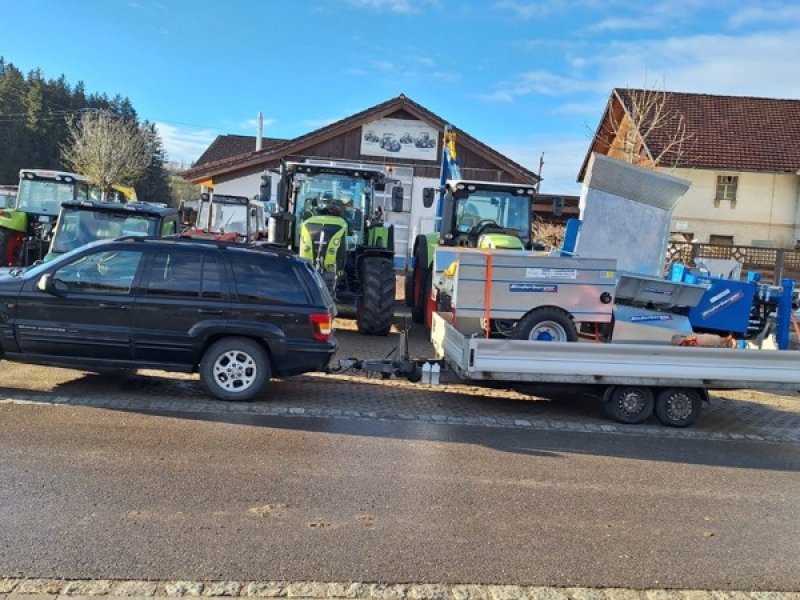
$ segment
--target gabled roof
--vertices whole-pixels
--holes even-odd
[[[665,111],[682,114],[686,124],[686,133],[690,137],[676,166],[688,168],[785,173],[796,173],[800,168],[800,100],[729,96],[673,92],[665,92]],[[591,152],[607,153],[608,145],[599,136],[608,125],[613,111],[630,111],[631,95],[645,90],[618,88],[612,91],[609,101],[578,177],[582,181]],[[656,129],[644,143],[651,156],[658,156],[664,148],[670,131]]]
[[[196,161],[192,168],[198,167],[204,164],[220,161],[255,151],[256,145],[256,137],[254,136],[228,134],[218,136]],[[287,140],[275,138],[262,138],[262,149],[267,150],[281,144],[287,142]]]
[[[251,151],[232,157],[228,157],[198,165],[180,174],[186,179],[196,181],[237,170],[269,163],[288,155],[302,154],[303,150],[338,136],[365,124],[403,110],[417,118],[443,130],[447,122],[437,115],[402,94],[396,97],[336,122],[291,140],[264,148],[259,152]],[[458,135],[458,144],[466,147],[524,181],[534,183],[539,180],[536,174],[459,129],[454,128]]]

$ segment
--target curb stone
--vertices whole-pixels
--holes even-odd
[[[257,598],[301,598],[309,600],[337,600],[341,599],[364,600],[800,600],[800,592],[695,590],[682,589],[674,590],[659,589],[639,590],[626,588],[544,587],[525,587],[517,585],[441,584],[376,584],[353,582],[213,581],[77,580],[0,578],[0,600],[91,600],[120,598],[137,599],[196,597],[242,600]]]

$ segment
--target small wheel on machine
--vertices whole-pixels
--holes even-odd
[[[702,410],[702,397],[696,390],[689,388],[667,388],[658,393],[655,403],[655,413],[659,421],[666,426],[675,427],[688,427],[698,419]]]
[[[563,310],[552,307],[543,307],[532,311],[522,318],[517,324],[513,335],[514,339],[524,339],[533,341],[575,342],[578,338],[578,333],[572,318]]]
[[[248,401],[257,398],[264,390],[271,376],[271,367],[269,358],[265,350],[255,341],[241,337],[227,337],[214,342],[205,352],[200,362],[199,369],[201,381],[208,392],[218,399],[228,401]]]
[[[637,386],[612,386],[607,391],[604,397],[604,408],[607,415],[618,422],[628,424],[639,424],[648,419],[653,413],[655,403],[654,394],[650,388]]]

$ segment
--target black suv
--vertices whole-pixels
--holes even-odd
[[[127,238],[89,244],[46,263],[0,275],[0,359],[94,370],[113,368],[148,368],[199,373],[208,393],[223,400],[248,400],[260,395],[272,375],[293,375],[325,368],[336,348],[332,330],[335,306],[321,279],[308,263],[283,250],[241,244],[174,238]]]

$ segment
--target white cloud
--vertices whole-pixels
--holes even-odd
[[[586,31],[595,32],[601,32],[631,30],[658,29],[664,25],[663,20],[654,16],[650,18],[640,17],[623,18],[619,17],[606,18],[586,28]]]
[[[590,92],[607,95],[613,87],[641,87],[654,81],[668,90],[702,93],[790,98],[800,98],[800,80],[793,76],[796,71],[796,57],[800,55],[800,28],[778,32],[760,32],[747,35],[702,35],[603,42],[592,52],[584,49],[585,63],[582,71],[592,76],[568,77],[539,69],[521,73],[497,84],[494,89],[477,96],[484,101],[509,103],[530,95],[572,96]]]
[[[766,6],[741,8],[732,14],[727,22],[729,26],[736,28],[760,24],[775,24],[800,23],[800,5],[794,4],[788,4],[772,3]]]
[[[576,183],[576,178],[589,144],[589,138],[585,136],[576,136],[537,136],[524,143],[516,142],[505,144],[498,144],[493,146],[499,151],[535,173],[539,171],[539,159],[544,151],[544,165],[542,171],[542,177],[541,192],[551,194],[580,194],[580,184]]]
[[[181,163],[190,163],[198,158],[207,149],[211,142],[215,139],[219,132],[210,128],[199,128],[187,126],[179,126],[157,121],[155,122],[169,160]]]
[[[575,94],[581,92],[592,92],[598,90],[598,82],[594,80],[561,76],[545,70],[538,69],[532,71],[521,73],[509,80],[500,83],[495,91],[479,94],[480,99],[489,102],[501,102],[508,103],[513,102],[516,98],[533,94],[550,95],[554,96]]]
[[[240,122],[236,125],[239,129],[246,130],[255,134],[257,127],[257,118],[252,118]],[[275,119],[265,117],[263,120],[263,124],[264,128],[271,126],[275,123]]]
[[[416,12],[417,8],[412,0],[350,0],[350,4],[357,8],[364,8],[382,12],[391,12],[397,14],[406,14]]]

